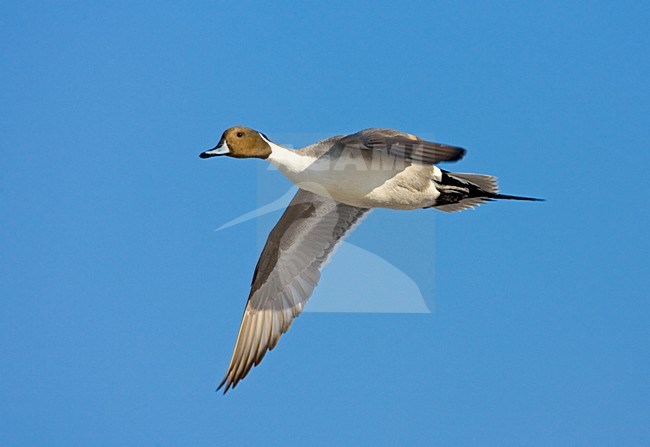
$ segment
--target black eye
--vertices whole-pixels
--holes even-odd
[[[244,135],[243,134],[242,132],[237,132],[236,136],[240,138]]]

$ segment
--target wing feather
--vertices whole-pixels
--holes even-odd
[[[459,147],[423,140],[413,135],[390,129],[371,128],[344,137],[339,140],[340,145],[383,152],[405,160],[410,163],[429,164],[436,164],[440,162],[458,161],[465,155],[466,150]]]
[[[246,376],[252,367],[260,363],[267,351],[275,347],[281,335],[288,330],[292,322],[302,311],[320,278],[320,268],[332,253],[336,245],[368,210],[347,205],[300,189],[270,234],[256,267],[248,300],[231,360],[227,372],[218,389],[225,387],[224,393],[233,388]]]

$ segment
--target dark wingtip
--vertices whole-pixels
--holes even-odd
[[[225,376],[218,386],[215,391],[215,392],[219,392],[224,386],[225,382],[226,383],[228,376]],[[229,386],[228,386],[224,389],[223,394],[225,395],[229,388]]]
[[[441,157],[433,151],[435,155],[442,159],[438,162],[455,162],[461,160],[466,155],[467,151],[465,148],[455,146],[441,145],[446,151],[440,151],[444,154],[446,152],[448,155]],[[450,150],[450,149],[454,151],[449,155]]]
[[[466,155],[467,151],[467,150],[461,147],[458,147],[458,154],[452,159],[448,161],[458,161],[462,159]]]

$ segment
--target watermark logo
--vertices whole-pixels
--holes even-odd
[[[321,279],[305,308],[305,312],[345,312],[368,313],[431,313],[431,300],[425,300],[422,292],[416,281],[407,273],[383,257],[359,246],[343,240],[338,245],[327,264],[323,266]],[[285,210],[297,192],[298,187],[293,187],[278,197],[219,226],[215,231],[223,231],[252,220],[259,221],[266,216],[265,224],[258,228],[258,247],[263,247],[268,236],[268,218],[278,216],[281,211]],[[269,190],[262,187],[262,191]],[[267,195],[264,191],[262,197]]]

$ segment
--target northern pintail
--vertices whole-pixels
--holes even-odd
[[[485,202],[497,199],[508,199],[534,201],[539,199],[498,194],[497,178],[487,175],[449,172],[434,166],[440,162],[459,161],[467,152],[462,148],[423,140],[411,134],[389,129],[372,128],[348,135],[334,136],[298,150],[283,147],[273,142],[264,134],[243,126],[226,129],[216,147],[200,154],[201,158],[220,156],[264,159],[276,166],[299,189],[269,236],[255,269],[250,292],[232,357],[227,372],[218,389],[225,386],[224,393],[244,378],[252,367],[258,365],[267,351],[275,347],[281,335],[288,330],[292,322],[302,311],[319,280],[321,268],[343,237],[373,208],[406,210],[431,207],[448,213],[475,207]]]

